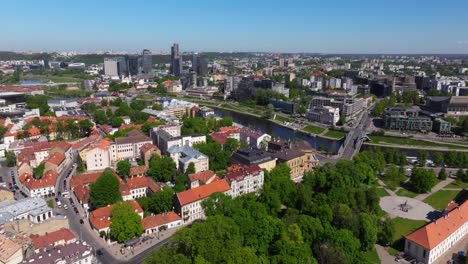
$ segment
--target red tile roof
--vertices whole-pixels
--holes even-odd
[[[147,143],[145,144],[140,147],[140,151],[144,153],[146,153],[148,151],[152,150],[156,150],[157,148],[156,146],[150,143]]]
[[[56,243],[63,241],[66,243],[71,242],[76,239],[75,235],[68,229],[67,228],[63,228],[56,231],[50,233],[46,233],[46,234],[42,236],[36,235],[32,235],[30,236],[32,240],[34,248],[35,249],[39,249],[44,248],[48,246],[52,246]]]
[[[214,172],[210,170],[206,170],[206,171],[199,172],[197,173],[189,174],[188,177],[190,181],[190,182],[199,181],[200,181],[206,184],[211,179],[214,177],[217,177],[215,173]]]
[[[65,159],[66,158],[64,154],[60,152],[54,152],[49,155],[49,156],[46,160],[46,162],[49,162],[57,166],[61,164]]]
[[[106,228],[110,226],[110,221],[112,209],[112,205],[107,205],[109,206],[99,208],[91,212],[89,216],[90,223],[97,229],[100,230],[104,228]],[[134,209],[134,211],[138,214],[144,213],[143,212],[143,211],[139,204],[134,200],[130,201],[127,201],[127,203],[130,203]]]
[[[22,183],[25,186],[30,190],[38,189],[53,186],[55,186],[56,181],[57,177],[57,173],[56,172],[52,170],[47,170],[49,171],[46,171],[41,179],[35,179],[31,174],[27,173],[23,173],[23,174],[19,176],[19,179]]]
[[[129,173],[130,177],[140,175],[145,175],[148,169],[146,166],[139,166],[135,167],[131,167]],[[128,179],[127,182],[128,184]]]
[[[179,215],[178,215],[174,212],[171,211],[166,213],[151,216],[143,218],[142,223],[144,230],[156,227],[176,221],[182,220],[181,219]]]
[[[178,193],[177,192],[177,197],[181,206],[192,203],[196,201],[204,199],[210,196],[211,194],[221,192],[225,192],[230,190],[230,186],[226,180],[222,179],[223,180],[215,181],[207,185],[203,185],[197,188],[191,189]]]
[[[238,181],[243,179],[246,176],[253,174],[257,174],[261,172],[263,170],[257,165],[246,166],[244,165],[233,165],[227,168],[227,172],[225,176],[227,180],[234,180]]]
[[[446,217],[442,217],[435,221],[428,224],[421,228],[406,236],[406,239],[418,244],[427,249],[431,250],[437,246],[462,226],[468,221],[468,202],[466,202],[457,208],[447,213]]]

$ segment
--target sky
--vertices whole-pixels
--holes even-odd
[[[91,51],[112,50],[139,51],[145,48],[155,51],[169,51],[171,43],[178,42],[182,51],[218,51],[344,53],[443,53],[468,54],[468,0],[283,0],[169,0],[164,1],[156,0],[81,0],[77,1],[59,0],[16,0],[0,2],[1,20],[3,25],[0,29],[0,50],[19,51]]]

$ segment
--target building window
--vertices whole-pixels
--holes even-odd
[[[423,258],[426,258],[426,250],[423,250]]]

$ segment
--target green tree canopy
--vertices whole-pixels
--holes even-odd
[[[123,200],[119,191],[119,182],[110,168],[106,168],[96,182],[90,185],[90,196],[89,200],[93,208],[97,208],[113,204],[117,202]]]
[[[142,225],[141,218],[134,210],[131,204],[127,202],[121,202],[114,205],[112,209],[110,228],[110,234],[112,239],[117,241],[121,243],[129,240],[137,236],[139,236],[145,231]]]
[[[169,157],[165,156],[161,157],[154,155],[151,159],[149,163],[149,168],[147,172],[148,176],[149,176],[153,177],[156,181],[163,182],[172,181],[170,180],[175,180],[176,174],[177,172],[176,165],[173,160]]]
[[[125,160],[122,160],[117,163],[117,172],[121,178],[126,179],[129,175],[130,170],[131,168],[131,164],[130,162]]]

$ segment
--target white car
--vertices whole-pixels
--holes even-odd
[[[63,207],[66,211],[68,208],[68,207],[65,203]]]

